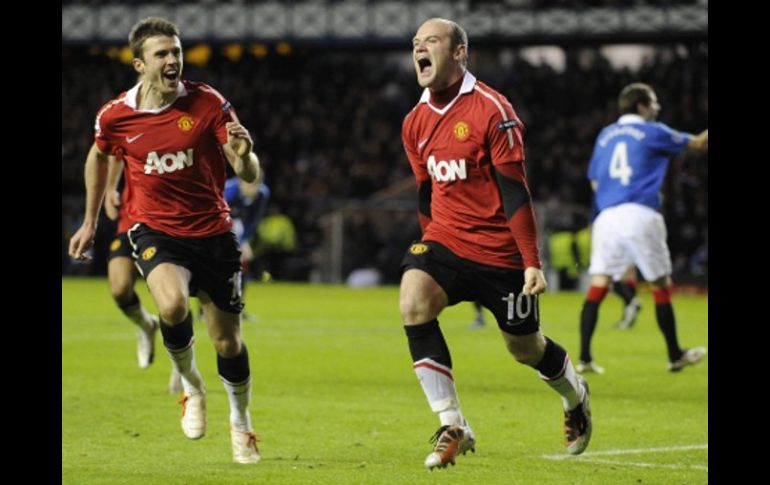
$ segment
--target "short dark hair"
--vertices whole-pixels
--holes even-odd
[[[129,34],[128,41],[134,57],[142,60],[143,50],[143,44],[146,39],[153,36],[162,35],[170,37],[179,37],[179,29],[175,24],[165,19],[158,17],[150,17],[140,21],[134,25]]]
[[[451,42],[451,47],[454,48],[460,45],[468,45],[468,37],[466,32],[460,25],[453,21],[447,20],[450,25],[452,29]]]
[[[638,109],[637,107],[640,103],[646,106],[650,105],[654,91],[652,87],[643,83],[633,83],[623,88],[618,99],[618,106],[621,114],[630,114],[628,113],[638,114]]]
[[[466,55],[468,50],[469,44],[468,37],[466,31],[457,23],[453,21],[449,20],[447,22],[449,23],[452,30],[451,35],[451,47],[453,51],[458,45],[466,45]],[[464,66],[467,64],[467,54],[466,57],[461,61]]]

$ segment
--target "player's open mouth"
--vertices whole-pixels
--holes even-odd
[[[179,71],[175,70],[170,70],[163,73],[164,80],[165,79],[170,82],[174,82],[178,81]]]
[[[432,66],[432,64],[429,58],[422,58],[417,60],[418,68],[419,66],[419,71],[421,75],[425,75],[430,74]]]

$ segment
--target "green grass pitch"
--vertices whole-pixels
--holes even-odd
[[[297,284],[252,284],[246,292],[246,310],[259,318],[242,326],[249,349],[253,383],[252,416],[264,459],[256,466],[231,464],[227,399],[216,372],[216,359],[203,323],[195,322],[197,361],[208,387],[208,432],[200,441],[188,441],[180,430],[177,397],[165,393],[170,366],[158,334],[156,362],[145,372],[136,367],[134,326],[123,317],[109,296],[106,279],[62,279],[62,482],[66,484],[466,484],[699,484],[708,482],[708,359],[677,374],[668,373],[663,339],[656,326],[651,294],[642,292],[643,309],[634,329],[625,332],[610,327],[621,314],[620,299],[610,294],[602,307],[594,344],[594,359],[608,370],[603,376],[589,375],[595,429],[589,449],[580,457],[564,456],[561,400],[531,369],[516,363],[505,351],[499,332],[487,313],[487,329],[469,330],[473,307],[465,302],[445,310],[440,319],[452,356],[462,409],[477,434],[477,453],[458,457],[457,466],[428,473],[421,463],[432,447],[427,441],[439,425],[429,408],[414,374],[398,310],[397,287],[356,290],[343,287]],[[544,332],[563,345],[577,360],[579,316],[583,295],[564,291],[541,297],[541,315]],[[685,346],[708,345],[708,297],[676,295],[674,301],[681,344]],[[142,281],[136,286],[145,305],[156,311]]]

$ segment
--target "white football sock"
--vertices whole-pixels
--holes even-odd
[[[199,393],[205,391],[203,379],[197,368],[195,361],[194,345],[194,339],[191,339],[190,344],[184,350],[173,351],[167,348],[167,352],[171,359],[172,363],[176,369],[181,375],[181,379],[185,394],[189,395]]]
[[[582,401],[585,390],[579,385],[574,368],[568,355],[565,360],[565,366],[563,372],[555,378],[549,379],[541,373],[539,375],[546,383],[561,395],[563,402],[564,409],[569,410],[573,409]]]
[[[220,376],[226,391],[230,405],[230,421],[232,425],[236,430],[244,432],[253,432],[250,416],[248,410],[251,400],[251,378],[249,377],[244,383],[238,384],[232,384]]]
[[[140,304],[135,307],[130,309],[123,309],[123,313],[135,324],[139,327],[146,332],[152,331],[153,324],[152,315],[148,313]]]
[[[438,414],[442,426],[447,425],[455,425],[462,426],[466,424],[460,409],[460,405],[451,369],[429,358],[425,358],[413,363],[413,367],[432,410]]]

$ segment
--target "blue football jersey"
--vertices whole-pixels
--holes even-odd
[[[645,205],[657,210],[660,205],[660,192],[670,158],[682,152],[686,147],[692,135],[676,131],[661,122],[647,122],[637,115],[628,114],[620,117],[617,122],[604,128],[598,136],[588,170],[588,178],[597,183],[596,192],[596,204],[598,211],[620,204],[632,202]]]
[[[240,243],[246,242],[255,232],[265,213],[270,196],[270,190],[266,184],[261,183],[256,196],[252,198],[246,197],[240,191],[238,177],[232,177],[226,180],[224,195],[226,201],[230,207],[231,211],[231,216],[234,221],[233,230]]]

